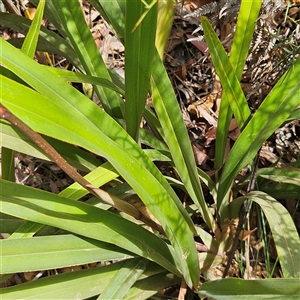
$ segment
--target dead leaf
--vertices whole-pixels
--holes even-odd
[[[195,40],[193,40],[193,39],[197,37],[196,36],[188,34],[185,34],[188,39],[192,39],[191,41],[190,42],[205,55],[207,55],[209,52],[208,47],[206,43],[206,42]]]
[[[247,239],[251,234],[257,230],[257,227],[252,230],[245,230],[240,232],[239,236],[239,240],[243,241]]]
[[[196,162],[197,165],[201,165],[205,164],[208,159],[208,157],[205,150],[199,145],[197,144],[192,144],[192,148],[194,153],[194,155]]]

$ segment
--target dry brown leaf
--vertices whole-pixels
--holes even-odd
[[[30,271],[32,272],[24,272],[23,274],[26,281],[31,281],[33,280],[37,273],[37,272]]]
[[[208,159],[208,157],[205,150],[199,145],[197,144],[192,144],[192,148],[194,153],[194,155],[197,165],[201,165],[205,164]]]
[[[239,240],[243,241],[247,239],[251,234],[257,230],[257,228],[252,229],[254,230],[245,230],[240,232],[239,236]]]

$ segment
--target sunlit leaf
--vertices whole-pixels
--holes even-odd
[[[183,183],[187,191],[199,209],[206,223],[210,228],[214,227],[214,222],[211,214],[204,199],[203,193],[200,185],[199,178],[194,157],[189,138],[182,116],[181,112],[170,81],[162,63],[157,53],[156,54],[154,60],[154,65],[152,78],[153,82],[153,104],[156,112],[162,125],[165,140],[169,147],[172,158]]]
[[[88,269],[55,275],[15,286],[0,289],[0,296],[4,299],[34,299],[38,300],[43,299],[85,299],[90,297],[99,295],[109,283],[115,274],[123,265],[125,261],[120,261],[120,262],[101,267],[92,268]]]
[[[300,94],[300,79],[298,75],[300,72],[300,58],[298,58],[293,65],[282,77],[277,83],[269,94],[257,110],[235,143],[227,158],[220,180],[220,184],[218,192],[218,203],[219,207],[227,206],[227,198],[226,196],[235,177],[240,171],[244,167],[248,164],[257,153],[263,143],[290,115],[300,103],[299,92]]]
[[[241,4],[232,45],[229,59],[232,66],[235,71],[237,79],[240,79],[246,60],[255,28],[256,20],[260,11],[261,1],[251,0],[253,1],[242,1]],[[223,164],[223,162],[228,132],[229,125],[232,118],[232,111],[226,93],[222,93],[222,97],[218,121],[216,145],[216,169],[220,168]],[[210,50],[214,52],[214,49]]]
[[[28,238],[0,240],[2,269],[1,270],[1,274],[35,271],[54,269],[70,266],[81,265],[94,262],[110,260],[119,260],[132,257],[132,253],[129,252],[114,245],[99,241],[72,235],[59,235],[55,236],[51,236]]]
[[[143,2],[139,0],[132,1],[126,1],[125,26],[125,88],[126,96],[125,113],[126,129],[130,136],[139,142],[139,129],[146,102],[147,96],[149,90],[152,65],[152,58],[154,53],[155,45],[156,20],[157,14],[157,4],[148,9],[145,4],[149,2],[149,0]],[[139,25],[137,25],[138,20],[144,13],[144,16]]]
[[[250,116],[250,110],[248,106],[247,102],[234,69],[231,64],[226,52],[209,22],[207,18],[202,17],[202,24],[206,39],[210,50],[210,54],[212,58],[213,63],[222,85],[223,91],[226,95],[227,100],[229,103],[234,115],[238,125],[241,130],[248,120]]]
[[[196,260],[197,255],[192,232],[187,223],[187,217],[183,218],[182,208],[178,209],[182,205],[174,191],[153,163],[141,149],[117,123],[94,103],[69,85],[63,80],[24,56],[6,42],[0,39],[3,50],[2,61],[4,65],[13,71],[40,92],[40,94],[15,82],[4,77],[2,79],[2,89],[1,100],[4,105],[35,130],[39,132],[79,146],[106,158],[120,175],[131,185],[150,211],[157,219],[164,229],[177,254],[178,263],[190,287],[198,281]],[[168,214],[172,210],[172,215]],[[14,93],[10,94],[13,89]]]
[[[122,267],[114,276],[98,298],[99,300],[102,299],[106,300],[107,299],[124,299],[124,295],[128,292],[132,285],[138,280],[140,276],[144,271],[148,263],[148,261],[144,259],[140,258],[134,258],[136,259],[127,260]]]
[[[111,77],[96,45],[90,30],[87,25],[79,1],[67,1],[61,0],[59,1],[51,1],[53,8],[51,11],[52,13],[56,12],[59,22],[63,27],[63,29],[66,34],[68,39],[76,52],[85,71],[89,75],[111,80]],[[123,103],[119,95],[109,89],[98,86],[95,86],[95,90],[103,106],[108,113],[116,117],[122,117],[122,105]],[[46,9],[45,12],[46,14],[50,11]]]
[[[152,259],[157,262],[161,262],[163,266],[178,274],[173,259],[173,250],[163,240],[141,227],[129,221],[110,212],[96,208],[90,205],[65,198],[43,191],[1,180],[0,182],[1,198],[2,203],[0,212],[10,215],[43,224],[63,229],[86,237],[113,244],[136,254],[142,256]],[[144,243],[146,239],[149,243]]]

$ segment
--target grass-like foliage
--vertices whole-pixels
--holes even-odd
[[[48,277],[0,290],[3,299],[82,299],[99,296],[98,299],[146,299],[164,288],[183,281],[196,293],[216,299],[251,299],[295,297],[299,294],[299,240],[297,230],[287,210],[276,200],[276,196],[257,189],[240,198],[230,199],[237,176],[244,167],[250,164],[266,139],[291,116],[300,103],[300,58],[297,59],[272,90],[252,116],[239,82],[245,63],[260,7],[260,1],[242,1],[234,41],[229,59],[207,18],[203,18],[202,23],[211,57],[222,85],[223,92],[217,132],[216,165],[219,170],[213,180],[196,166],[187,130],[171,84],[160,56],[167,36],[162,29],[172,25],[172,5],[158,5],[157,1],[94,0],[90,1],[112,27],[125,46],[125,81],[106,66],[86,23],[79,1],[56,0],[50,1],[35,0],[38,10],[32,22],[24,18],[0,13],[1,24],[27,34],[24,40],[14,40],[13,45],[0,38],[1,60],[1,114],[2,178],[0,182],[1,204],[1,232],[9,233],[10,237],[1,241],[1,266],[2,280],[17,272],[38,271],[105,261],[116,262],[111,264]],[[248,200],[256,202],[266,217],[274,239],[283,277],[279,279],[250,280],[228,278],[200,283],[200,274],[205,275],[209,269],[225,261],[226,253],[232,246],[234,235],[230,230],[233,220],[238,219],[240,207]],[[13,150],[33,156],[54,161],[77,182],[57,195],[18,184],[11,181]],[[256,173],[267,181],[280,181],[283,189],[289,185],[291,195],[298,193],[300,182],[300,169],[290,168],[283,170],[272,168]],[[33,58],[36,50],[59,54],[67,59],[77,69],[78,73],[56,69],[38,64]],[[101,108],[69,84],[70,81],[92,83],[101,103]],[[241,133],[224,162],[226,138],[233,114]],[[165,177],[152,160],[172,165],[178,176],[176,180]],[[193,203],[190,207],[184,207],[171,185],[183,190]],[[40,26],[43,14],[55,25],[59,35]],[[207,204],[203,195],[201,182],[207,186],[215,202],[213,206]],[[191,211],[201,215],[204,223],[196,227],[190,216]],[[151,134],[140,127],[142,117],[147,121]],[[152,95],[153,110],[146,106],[148,92]],[[104,191],[100,188],[112,181],[116,187]],[[89,192],[94,196],[85,202],[78,201]],[[197,251],[195,236],[206,251]],[[84,179],[72,168],[87,172]],[[91,153],[103,158],[104,163],[94,157]]]

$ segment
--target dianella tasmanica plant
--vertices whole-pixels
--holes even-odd
[[[252,164],[261,146],[278,127],[288,119],[297,118],[300,101],[300,59],[298,58],[275,86],[253,115],[239,83],[245,63],[260,8],[260,1],[242,1],[230,55],[228,56],[208,20],[203,16],[202,25],[211,58],[222,85],[223,90],[217,130],[216,151],[216,173],[213,179],[197,167],[182,114],[162,60],[164,46],[168,36],[162,28],[170,29],[173,19],[173,1],[139,0],[90,0],[91,4],[113,29],[125,48],[125,72],[124,79],[105,64],[84,17],[80,0],[34,1],[37,11],[32,21],[17,15],[1,13],[0,24],[23,33],[26,37],[9,42],[0,37],[1,61],[1,145],[2,149],[1,210],[1,232],[8,234],[8,238],[1,240],[1,264],[2,281],[16,273],[47,270],[99,262],[108,262],[95,267],[43,278],[26,283],[1,289],[2,299],[84,299],[94,297],[98,299],[146,299],[167,287],[181,283],[200,295],[218,299],[232,299],[274,297],[296,297],[299,292],[300,263],[298,253],[300,246],[297,230],[289,213],[277,200],[276,196],[252,187],[244,196],[233,198],[232,188],[238,183],[237,176],[244,167]],[[221,264],[229,266],[238,230],[245,218],[245,210],[253,201],[260,207],[267,220],[274,240],[282,273],[281,279],[248,280],[228,277],[211,280],[210,271]],[[47,192],[13,182],[11,162],[15,151],[54,162],[73,179],[74,183],[58,194]],[[300,181],[298,168],[270,169],[266,171],[258,170],[255,176],[265,176],[268,180],[292,185],[292,192],[299,190]],[[41,65],[33,59],[36,51],[54,53],[67,59],[74,67],[72,71]],[[241,133],[225,159],[225,147],[229,125],[233,115]],[[90,83],[100,102],[98,106],[68,82]],[[165,176],[157,166],[157,160],[171,167],[177,175],[176,179]],[[182,191],[191,201],[190,205],[184,207],[173,187]],[[56,27],[56,33],[40,26],[43,15]],[[207,185],[215,204],[207,204],[201,185]],[[194,214],[201,216],[201,224],[195,224],[190,217]],[[150,94],[152,99],[152,108],[145,103]],[[140,126],[142,120],[147,123],[147,131]],[[89,193],[88,200],[79,201]]]

